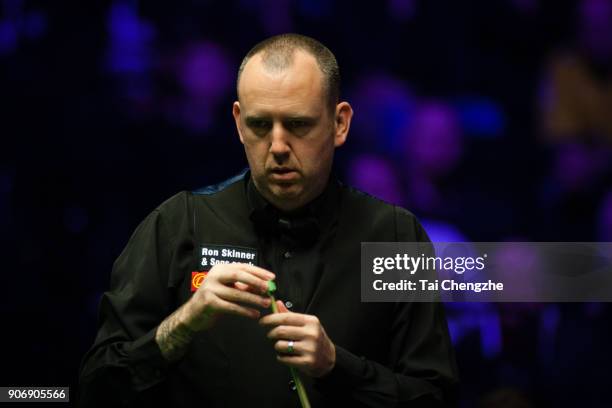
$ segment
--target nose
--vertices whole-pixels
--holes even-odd
[[[286,161],[289,157],[291,150],[286,129],[279,123],[275,123],[271,132],[271,136],[269,152],[272,154],[275,160],[279,165]]]

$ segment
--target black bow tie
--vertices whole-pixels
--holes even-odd
[[[257,209],[252,212],[250,218],[253,223],[258,234],[270,237],[273,236],[279,236],[288,238],[298,245],[309,246],[315,243],[320,233],[319,223],[316,218],[312,215],[297,217],[286,217],[273,208],[267,207],[263,209]]]

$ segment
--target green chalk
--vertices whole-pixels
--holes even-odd
[[[269,282],[268,280],[268,293],[271,294],[275,292],[277,288],[276,289],[276,285],[274,281],[270,280]]]

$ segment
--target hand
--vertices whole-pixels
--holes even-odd
[[[208,329],[214,325],[220,315],[225,314],[241,315],[253,319],[257,319],[261,316],[259,310],[239,304],[241,303],[266,308],[270,307],[270,300],[267,295],[268,281],[275,278],[274,274],[262,268],[247,264],[234,263],[215,265],[208,273],[202,284],[183,308],[181,321],[194,332]]]
[[[333,369],[336,357],[335,346],[326,333],[317,316],[290,312],[281,301],[277,300],[279,313],[267,315],[260,319],[259,324],[272,328],[266,337],[275,340],[274,347],[278,353],[277,360],[285,364],[296,368],[312,377],[322,377]],[[288,343],[291,339],[294,343],[293,352],[288,354]]]

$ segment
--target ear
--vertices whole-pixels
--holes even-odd
[[[244,139],[242,133],[241,118],[241,114],[240,105],[239,101],[235,101],[232,108],[232,112],[241,143],[244,144]]]
[[[335,123],[334,144],[336,148],[344,144],[348,135],[353,114],[352,108],[348,102],[341,102],[336,106],[335,119]]]

